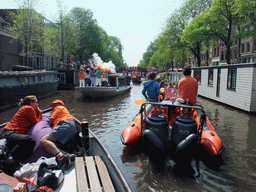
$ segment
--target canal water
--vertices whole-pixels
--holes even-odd
[[[175,173],[172,161],[168,161],[164,166],[159,166],[150,160],[147,154],[141,152],[129,147],[122,145],[120,138],[121,132],[130,122],[134,118],[140,107],[135,104],[135,99],[143,97],[141,93],[143,85],[133,85],[131,91],[124,95],[116,97],[110,100],[98,101],[89,101],[84,99],[80,93],[74,90],[70,91],[59,91],[51,97],[39,100],[40,109],[47,109],[49,103],[57,99],[63,100],[70,113],[80,120],[87,120],[89,123],[89,128],[99,137],[114,159],[124,175],[133,191],[217,191],[256,191],[256,115],[252,115],[236,109],[202,98],[203,105],[209,118],[216,130],[226,149],[223,164],[218,169],[214,168],[199,160],[199,171],[200,175],[197,177],[189,176],[183,177]],[[0,124],[9,121],[16,112],[18,107],[0,112]],[[196,163],[192,161],[192,169],[196,169]]]

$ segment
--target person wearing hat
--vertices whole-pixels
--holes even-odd
[[[64,154],[57,146],[66,144],[69,140],[75,136],[77,132],[75,121],[72,117],[62,101],[60,100],[56,100],[48,105],[53,108],[50,118],[49,123],[53,128],[49,133],[42,138],[40,142],[43,147],[47,152],[56,156],[56,160],[60,168],[64,169],[68,169],[71,166],[75,159],[75,155],[73,154],[66,153]]]
[[[101,66],[97,66],[96,77],[96,84],[95,82],[96,86],[102,87],[101,86],[101,76],[103,75],[103,71],[101,70]]]

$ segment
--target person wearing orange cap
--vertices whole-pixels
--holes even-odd
[[[57,145],[62,144],[60,145],[65,145],[68,141],[76,135],[77,131],[75,121],[72,117],[62,101],[60,100],[56,100],[48,105],[53,108],[50,118],[49,123],[53,128],[49,133],[42,138],[40,142],[43,147],[47,152],[56,156],[56,160],[60,168],[64,169],[68,169],[71,166],[75,159],[75,155],[73,154],[65,153],[65,154],[58,149]]]
[[[100,66],[97,66],[96,77],[96,84],[94,85],[101,87],[101,76],[103,75],[103,71],[102,71]]]

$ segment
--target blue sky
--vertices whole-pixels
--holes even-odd
[[[93,12],[94,16],[100,26],[106,31],[109,36],[115,36],[119,38],[124,48],[123,53],[123,57],[129,66],[136,66],[142,58],[143,54],[146,50],[150,43],[152,41],[161,33],[162,29],[165,25],[166,19],[170,17],[173,12],[181,7],[184,0],[125,0],[127,1],[119,0],[61,0],[64,8],[67,12],[75,7],[79,7],[89,9]],[[58,8],[56,0],[30,0],[34,2],[34,8],[39,12],[44,14],[48,19],[53,21],[58,15]],[[23,1],[21,0],[0,0],[0,5],[1,9],[8,8],[18,8]]]

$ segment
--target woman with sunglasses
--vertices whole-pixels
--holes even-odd
[[[7,125],[1,130],[0,135],[0,139],[6,138],[7,142],[7,146],[13,158],[14,162],[14,164],[18,164],[22,161],[29,157],[29,156],[33,154],[33,152],[35,145],[35,141],[33,137],[26,135],[27,131],[34,125],[40,121],[42,117],[42,111],[39,109],[38,104],[39,106],[36,96],[31,95],[33,96],[27,96],[23,99],[21,99],[19,103],[19,107],[20,107],[18,111]]]

